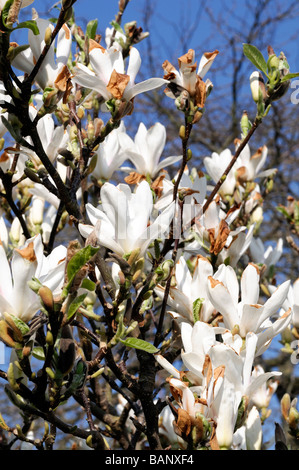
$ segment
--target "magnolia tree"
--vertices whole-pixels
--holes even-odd
[[[115,20],[103,39],[97,32],[97,20],[89,21],[85,32],[75,23],[74,0],[61,0],[57,19],[40,18],[33,8],[29,20],[19,23],[19,11],[34,1],[1,0],[0,35],[1,124],[0,193],[1,206],[0,337],[11,358],[0,373],[5,393],[15,408],[14,424],[0,414],[1,448],[55,449],[57,432],[70,436],[74,448],[141,450],[262,449],[270,401],[279,384],[281,371],[262,368],[261,360],[275,337],[280,339],[291,360],[295,352],[289,345],[299,337],[299,283],[288,280],[275,284],[274,269],[284,247],[281,239],[266,248],[259,236],[263,200],[271,188],[277,169],[267,169],[267,147],[255,148],[254,133],[271,112],[271,103],[283,97],[296,74],[290,73],[286,57],[269,47],[267,59],[253,44],[244,44],[244,55],[252,62],[252,74],[248,80],[256,106],[256,116],[240,112],[240,136],[233,149],[202,157],[202,167],[192,167],[191,132],[199,132],[213,84],[208,77],[219,50],[200,54],[189,48],[173,66],[167,59],[162,65],[161,76],[138,81],[141,58],[136,44],[148,36],[134,21],[121,26],[122,16],[129,0],[120,0]],[[142,121],[134,138],[128,135],[123,118],[129,119],[139,94],[156,89],[166,94],[180,112],[181,154],[161,158],[167,140],[166,127],[155,121],[149,129]],[[276,424],[276,448],[285,448],[288,435],[298,438],[298,415],[295,401],[285,393],[280,403],[287,432]],[[29,30],[26,45],[12,42],[18,29]],[[298,207],[294,201],[283,209],[290,220],[298,218]],[[71,402],[74,415],[85,417],[74,423],[63,410]]]

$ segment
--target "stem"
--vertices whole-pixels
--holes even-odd
[[[24,236],[27,239],[31,238],[31,235],[28,229],[25,219],[23,218],[22,211],[18,209],[18,208],[15,203],[12,196],[12,177],[6,173],[5,174],[1,168],[0,169],[0,177],[2,181],[3,185],[5,189],[5,193],[1,194],[7,201],[11,209],[14,213],[15,215],[18,219],[22,228]]]

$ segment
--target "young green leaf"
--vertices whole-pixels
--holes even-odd
[[[91,39],[95,39],[98,24],[98,20],[96,19],[94,20],[92,20],[87,24],[86,35],[87,36]]]
[[[92,292],[95,290],[96,284],[94,282],[87,278],[85,278],[82,283],[81,286],[83,288],[88,290]]]
[[[119,23],[118,23],[115,21],[111,21],[111,23],[110,23],[116,31],[122,34],[125,34],[122,28]]]
[[[131,338],[121,339],[118,340],[126,346],[137,349],[142,350],[151,354],[155,354],[159,351],[155,346],[148,342],[137,338],[129,337]]]
[[[260,70],[267,76],[267,64],[262,54],[257,47],[250,44],[243,44],[243,51],[245,56]]]
[[[292,80],[294,78],[299,77],[299,73],[290,73],[286,75],[282,78],[281,77],[281,82],[285,82],[289,80]]]
[[[39,29],[35,20],[27,20],[29,21],[25,21],[19,24],[12,30],[22,29],[27,28],[25,29],[30,29],[33,33],[34,35],[38,35],[39,33]]]
[[[70,321],[77,311],[83,302],[87,295],[87,293],[84,293],[73,300],[69,306],[67,313],[67,320]]]
[[[67,266],[68,285],[70,286],[76,275],[83,266],[98,252],[99,248],[91,247],[93,246],[88,245],[82,249],[77,252],[70,260]]]
[[[43,361],[45,360],[45,356],[43,347],[39,346],[33,348],[32,353],[33,357],[36,359]]]

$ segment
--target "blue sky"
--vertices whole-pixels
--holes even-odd
[[[200,55],[207,50],[218,49],[225,58],[225,51],[221,49],[222,38],[212,25],[210,19],[202,10],[200,0],[151,0],[153,12],[151,23],[151,41],[155,48],[155,53],[162,63],[166,58],[170,60],[188,51],[182,50],[182,38],[191,36],[187,47],[196,49]],[[74,6],[77,20],[80,24],[91,19],[99,18],[99,31],[104,33],[105,28],[114,19],[118,9],[118,0],[77,0]],[[236,1],[210,0],[209,5],[215,16],[222,20],[224,25],[235,27],[243,21],[251,20],[254,13],[249,10],[247,0]],[[294,11],[294,19],[279,23],[273,30],[271,39],[274,49],[283,47],[288,54],[292,69],[299,63],[299,54],[298,41],[292,40],[292,36],[298,32],[299,24]],[[123,23],[136,19],[139,26],[144,27],[145,15],[144,0],[130,0],[123,17]],[[284,3],[284,7],[291,5],[292,1],[288,0]],[[242,42],[242,29],[240,29],[240,42]],[[275,2],[272,0],[269,5],[274,7]],[[266,16],[261,16],[261,21],[265,20]],[[209,49],[205,48],[207,43]]]
[[[150,22],[151,40],[159,66],[165,59],[174,60],[188,50],[182,50],[182,42],[186,41],[186,47],[195,49],[200,57],[206,50],[219,49],[224,61],[227,51],[221,49],[223,37],[217,32],[210,19],[200,6],[204,3],[200,0],[151,0],[150,4],[153,12]],[[211,0],[207,5],[223,26],[235,28],[239,28],[240,44],[242,43],[242,24],[252,20],[254,13],[246,0]],[[118,10],[118,0],[77,0],[74,6],[77,22],[83,26],[90,20],[97,18],[99,22],[98,31],[103,34],[106,28],[115,17]],[[288,55],[291,67],[293,71],[299,63],[299,50],[298,41],[291,39],[299,29],[299,23],[297,15],[299,11],[294,11],[294,19],[279,23],[271,32],[271,42],[274,49],[278,48],[279,53],[282,46]],[[145,27],[145,0],[130,0],[123,17],[123,23],[137,19],[138,26]],[[42,17],[47,17],[47,9],[55,4],[55,0],[35,0],[33,5]],[[276,4],[275,0],[271,0],[265,14],[261,17],[261,21],[265,20],[267,15]],[[288,0],[283,3],[285,9],[292,4],[292,0]],[[146,47],[142,42],[138,47],[142,51]],[[28,16],[31,7],[27,7],[24,11]]]

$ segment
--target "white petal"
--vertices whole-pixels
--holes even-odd
[[[136,84],[130,88],[127,87],[125,91],[124,92],[123,97],[128,101],[129,101],[133,98],[139,94],[158,88],[168,83],[166,80],[159,78],[152,78],[147,80],[146,80],[137,84]]]
[[[241,293],[242,303],[247,304],[257,304],[259,299],[259,282],[260,276],[257,267],[251,264],[249,264],[243,272],[241,278]]]

